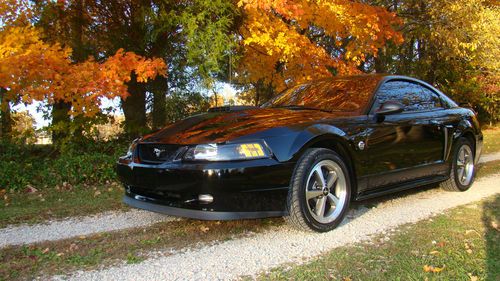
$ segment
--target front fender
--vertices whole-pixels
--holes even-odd
[[[482,152],[483,139],[483,135],[478,121],[476,116],[471,110],[467,110],[467,114],[460,120],[453,135],[453,144],[459,138],[465,136],[469,136],[474,139],[475,151],[475,163],[478,162]]]
[[[267,138],[266,141],[276,157],[280,162],[297,161],[303,151],[312,145],[312,144],[322,140],[331,139],[337,139],[347,144],[348,140],[346,132],[335,126],[326,124],[315,124],[308,127],[285,136]]]

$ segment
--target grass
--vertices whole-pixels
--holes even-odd
[[[91,269],[103,266],[108,266],[124,262],[128,264],[140,263],[148,257],[147,253],[153,251],[160,251],[167,253],[180,249],[197,247],[208,244],[237,238],[251,233],[255,233],[283,223],[283,218],[271,219],[231,221],[206,221],[188,220],[158,223],[150,227],[104,233],[86,237],[39,243],[28,246],[16,246],[0,249],[0,280],[25,280],[39,277],[43,280],[45,276],[61,274],[66,274],[74,270]]]
[[[291,265],[279,268],[259,277],[262,280],[488,280],[495,281],[500,279],[500,195],[481,202],[458,207],[434,218],[399,228],[396,233],[388,236],[377,236],[368,242],[337,248],[325,255],[311,262],[297,266]]]
[[[117,184],[110,184],[108,186],[90,187],[74,187],[70,190],[58,189],[51,189],[38,191],[31,193],[10,193],[1,195],[4,199],[0,201],[0,228],[10,224],[28,223],[29,224],[41,222],[50,219],[64,218],[69,216],[88,215],[110,210],[125,209],[125,205],[120,202],[123,195],[123,189]]]
[[[483,150],[482,153],[485,154],[492,153],[500,151],[500,127],[494,127],[483,130],[484,138]]]

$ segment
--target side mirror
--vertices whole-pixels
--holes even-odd
[[[383,116],[393,114],[400,113],[404,110],[404,106],[399,102],[395,101],[385,101],[375,113],[376,115]]]

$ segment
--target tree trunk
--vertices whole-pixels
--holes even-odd
[[[381,48],[380,50],[379,48],[378,56],[375,56],[374,59],[374,64],[375,72],[378,73],[387,73],[386,59],[385,48]]]
[[[6,90],[2,88],[0,88],[0,120],[1,118],[0,127],[1,127],[0,132],[0,139],[9,142],[12,138],[12,121],[10,103],[6,96]]]
[[[53,104],[52,111],[52,122],[51,126],[53,130],[52,131],[52,143],[57,146],[63,143],[69,135],[69,125],[71,121],[70,119],[69,112],[71,108],[71,104],[62,101],[58,101]]]
[[[128,91],[130,95],[126,99],[122,99],[122,107],[124,112],[125,118],[125,127],[124,125],[125,134],[130,137],[137,137],[144,133],[147,129],[146,122],[146,97],[145,88],[143,84],[137,82],[135,73],[134,75],[133,73],[131,81],[128,84]]]
[[[78,128],[75,122],[73,122],[73,134],[71,133],[70,128],[72,121],[69,115],[69,112],[71,108],[71,103],[59,100],[60,101],[55,101],[52,110],[52,126],[53,130],[52,135],[52,141],[54,145],[59,145],[70,137],[74,140],[81,140],[83,133],[83,129],[80,125]],[[72,49],[72,61],[76,63],[82,62],[86,60],[89,54],[85,47],[83,29],[85,24],[83,0],[75,0],[72,7],[74,15],[71,18],[70,27],[71,25],[71,31],[70,45]]]
[[[151,91],[153,94],[152,122],[152,129],[156,130],[161,128],[165,125],[166,119],[166,97],[168,90],[168,83],[167,78],[162,76],[158,76],[151,84]]]

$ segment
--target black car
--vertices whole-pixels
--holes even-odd
[[[213,108],[206,113],[193,116],[133,142],[126,156],[118,159],[117,170],[126,191],[124,202],[134,207],[177,216],[209,220],[222,220],[284,216],[295,226],[302,229],[318,231],[329,231],[339,224],[345,215],[351,200],[361,200],[432,183],[440,183],[445,190],[464,191],[471,187],[475,174],[475,165],[481,153],[483,138],[474,110],[460,107],[448,97],[425,82],[403,76],[364,75],[324,79],[293,87],[259,107],[232,106]]]

